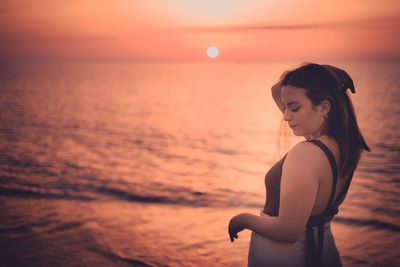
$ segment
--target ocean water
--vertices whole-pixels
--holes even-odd
[[[284,71],[298,66],[300,62],[225,63],[172,63],[71,62],[67,63],[48,63],[8,64],[0,67],[0,261],[2,266],[246,266],[250,234],[247,230],[239,233],[239,239],[231,244],[227,231],[229,219],[238,212],[258,213],[265,201],[264,174],[288,149],[279,145],[282,116],[274,105],[269,89]],[[355,82],[356,92],[352,97],[360,127],[372,151],[363,155],[346,199],[332,224],[332,229],[344,266],[400,266],[400,134],[399,130],[400,108],[400,62],[359,62],[329,62],[347,70]]]

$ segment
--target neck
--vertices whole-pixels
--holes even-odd
[[[319,139],[324,136],[328,136],[325,134],[327,133],[321,125],[321,127],[319,131],[315,133],[310,135],[304,136],[307,140],[312,140]]]
[[[304,137],[308,140],[312,140],[321,139],[321,138],[326,135],[321,134],[323,133],[319,133],[317,134],[305,136]]]

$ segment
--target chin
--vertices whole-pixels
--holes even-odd
[[[293,134],[296,136],[304,136],[302,133],[295,129],[292,129]]]

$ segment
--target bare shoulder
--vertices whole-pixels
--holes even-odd
[[[319,157],[325,153],[318,147],[310,142],[302,141],[293,146],[288,153],[288,156],[290,156],[295,159],[302,160],[309,160],[311,159],[307,157],[311,155],[313,160],[317,160],[317,158],[321,158]]]
[[[288,171],[292,170],[298,173],[305,173],[316,172],[320,173],[319,172],[324,169],[320,167],[324,166],[325,160],[324,152],[318,147],[310,142],[302,141],[293,146],[288,153],[283,166]]]

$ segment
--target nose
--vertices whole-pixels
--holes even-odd
[[[285,121],[289,121],[293,119],[292,118],[290,111],[286,108],[284,112],[284,119]]]

